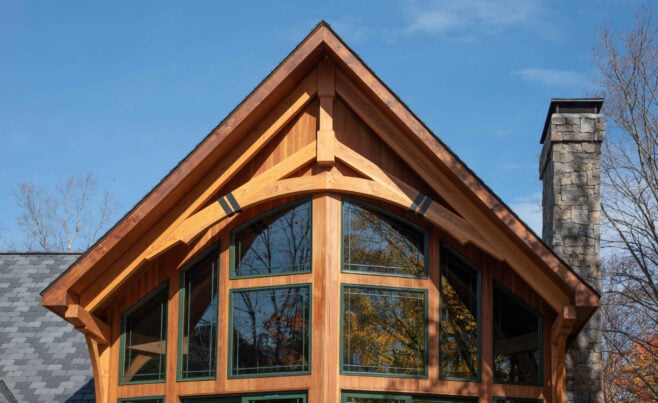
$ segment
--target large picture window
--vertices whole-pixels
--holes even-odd
[[[445,396],[440,397],[430,396],[415,396],[392,394],[382,395],[370,393],[343,393],[342,398],[342,403],[473,403],[477,402],[477,398],[464,398]]]
[[[217,288],[218,284],[218,253],[215,249],[182,273],[180,296],[181,318],[179,332],[180,337],[179,346],[179,378],[184,379],[214,378],[216,373],[216,359],[218,300]]]
[[[275,394],[240,396],[215,396],[201,397],[185,398],[181,399],[181,403],[306,403],[307,398],[305,393],[292,393],[279,394]]]
[[[267,375],[281,373],[308,373],[310,369],[310,335],[311,331],[310,314],[310,286],[298,286],[235,290],[231,292],[231,307],[232,346],[230,372],[231,376]]]
[[[440,326],[440,354],[439,361],[441,379],[453,379],[476,380],[480,378],[480,355],[479,328],[480,324],[479,305],[480,298],[479,273],[472,267],[445,246],[441,249]]]
[[[168,288],[166,283],[152,292],[122,315],[122,341],[120,375],[120,382],[125,383],[154,382],[161,382],[165,381],[166,359],[167,304],[168,300]]]
[[[343,285],[342,370],[346,372],[400,376],[422,377],[426,375],[426,292],[417,290],[396,289],[350,285]]]
[[[426,275],[425,262],[427,241],[425,232],[417,227],[380,210],[363,203],[347,199],[343,201],[343,222],[342,226],[343,246],[343,271],[422,277]]]
[[[262,276],[306,272],[311,271],[311,204],[309,200],[299,204],[289,205],[251,221],[232,233],[233,268],[231,273],[232,277]]]
[[[530,384],[537,385],[541,384],[541,318],[538,313],[505,290],[499,286],[494,286],[493,318],[494,322],[493,327],[494,378],[495,382],[507,383]]]

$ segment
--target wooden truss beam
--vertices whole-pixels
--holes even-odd
[[[101,344],[106,345],[110,344],[110,338],[111,330],[110,326],[100,319],[77,304],[70,304],[65,313],[65,318],[79,330],[88,335]]]

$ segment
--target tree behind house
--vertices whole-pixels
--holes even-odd
[[[614,124],[605,143],[601,168],[603,192],[602,209],[605,222],[604,240],[612,251],[603,266],[604,282],[602,315],[604,329],[604,388],[606,401],[658,401],[658,270],[658,47],[657,34],[652,8],[646,7],[639,10],[633,30],[619,34],[607,27],[602,30],[595,53],[598,63],[605,97],[604,112]]]
[[[82,175],[73,175],[64,182],[56,185],[53,192],[29,182],[18,183],[11,193],[20,210],[16,222],[23,235],[22,241],[4,242],[9,245],[30,251],[83,251],[93,244],[111,222],[118,208],[116,203],[107,191],[99,192],[97,179],[90,173]]]

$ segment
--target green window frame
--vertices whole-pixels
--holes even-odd
[[[276,402],[285,403],[307,403],[307,393],[270,393],[268,394],[255,394],[243,396],[213,396],[195,397],[181,398],[180,403],[255,403],[253,402],[266,403]],[[290,402],[285,402],[286,399]]]
[[[440,258],[440,282],[439,365],[439,379],[450,380],[481,381],[481,307],[482,303],[481,290],[481,271],[446,245],[441,245]]]
[[[312,297],[310,284],[296,284],[292,285],[255,288],[234,289],[230,291],[229,346],[228,378],[268,376],[284,376],[309,374],[311,369]],[[265,305],[259,305],[262,299]],[[238,343],[235,339],[244,340]],[[274,306],[267,306],[270,302]],[[240,329],[247,330],[242,333]]]
[[[196,259],[181,271],[179,310],[177,380],[193,380],[212,379],[216,378],[217,356],[218,297],[219,279],[219,247],[215,246]]]
[[[541,314],[517,296],[500,284],[494,283],[493,290],[493,355],[494,383],[543,386],[543,350],[542,339],[543,319]],[[509,333],[523,332],[522,325],[526,325],[526,333],[529,327],[534,327],[535,332],[534,341],[531,333],[513,335]],[[531,368],[522,364],[529,362],[527,358],[535,361],[536,367]],[[509,314],[515,312],[515,316],[510,319],[502,318],[503,314]],[[529,348],[536,344],[536,352],[532,353]],[[505,310],[499,305],[506,302]],[[512,349],[507,355],[503,351]],[[534,326],[529,322],[536,321]],[[518,350],[525,346],[526,350]],[[526,358],[524,361],[518,358]]]
[[[230,279],[286,275],[311,272],[312,266],[312,204],[310,199],[302,199],[285,205],[264,213],[231,231],[230,258],[231,264]]]
[[[121,324],[119,379],[119,384],[153,383],[164,382],[166,377],[166,361],[168,298],[168,281],[156,288],[122,314]],[[141,364],[133,359],[139,356],[152,356],[149,360]],[[156,329],[157,335],[146,332],[140,332],[140,324],[149,329]],[[132,364],[136,364],[140,367],[131,370]],[[156,315],[149,316],[152,312]],[[145,346],[140,349],[139,346]],[[161,353],[157,353],[158,349]]]
[[[342,260],[342,272],[376,275],[427,278],[428,254],[428,235],[426,230],[386,210],[374,206],[365,202],[349,198],[342,198]]]
[[[356,375],[421,378],[427,378],[428,368],[427,290],[385,287],[356,284],[341,284],[341,362],[340,373]],[[408,311],[404,311],[394,303],[397,301],[402,302],[408,301]],[[374,340],[371,335],[380,335],[382,340]],[[391,323],[397,323],[405,328],[395,328]]]
[[[124,398],[118,399],[118,403],[162,403],[166,402],[164,396],[151,396],[153,397],[148,397],[128,398]]]
[[[341,396],[341,402],[344,403],[475,403],[479,400],[476,398],[470,398],[446,396],[420,396],[396,394],[359,393],[345,392]]]

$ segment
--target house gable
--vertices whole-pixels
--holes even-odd
[[[166,272],[183,268],[203,250],[216,243],[220,234],[251,217],[297,198],[320,194],[345,195],[386,205],[410,219],[427,222],[464,253],[480,254],[501,265],[500,276],[511,270],[509,277],[528,285],[556,316],[550,340],[562,349],[567,337],[579,329],[598,305],[598,295],[557,258],[442,142],[438,140],[323,22],[214,130],[167,177],[90,250],[43,293],[43,305],[69,320],[94,340],[100,362],[111,358],[103,355],[104,347],[116,342],[118,328],[111,323],[113,304],[127,294],[143,295],[155,283],[166,280]]]

